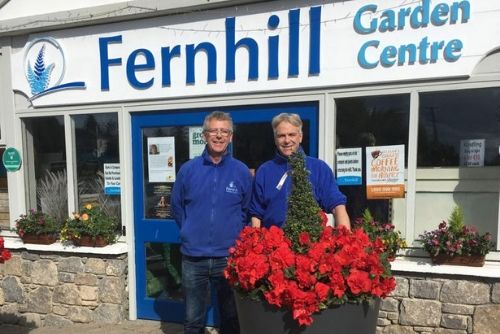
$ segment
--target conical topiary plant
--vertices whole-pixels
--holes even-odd
[[[323,229],[322,223],[322,219],[320,215],[321,210],[313,196],[311,184],[309,178],[309,172],[305,167],[305,157],[303,152],[296,152],[289,157],[289,162],[291,166],[292,190],[288,200],[288,205],[286,221],[284,228],[286,236],[291,240],[294,251],[301,252],[307,248],[305,244],[309,241],[314,242],[318,240]]]

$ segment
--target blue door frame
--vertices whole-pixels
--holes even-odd
[[[143,135],[143,130],[147,128],[185,126],[202,126],[205,115],[215,110],[221,110],[230,113],[235,125],[259,122],[270,122],[275,115],[283,112],[298,113],[304,121],[308,121],[309,131],[309,144],[306,150],[310,156],[317,156],[318,150],[318,103],[296,103],[292,104],[277,104],[260,106],[246,106],[198,109],[136,113],[132,114],[132,146],[133,168],[133,187],[135,246],[137,317],[143,319],[150,319],[182,323],[184,316],[184,304],[179,301],[147,297],[146,288],[146,258],[145,243],[179,243],[179,230],[175,222],[171,219],[145,219],[144,199],[145,193],[143,155],[148,153],[144,152]],[[210,311],[207,318],[207,325],[213,325],[216,321],[214,312]]]

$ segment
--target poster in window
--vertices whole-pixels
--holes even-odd
[[[192,159],[196,157],[201,155],[205,147],[205,141],[203,137],[203,128],[201,127],[189,127],[189,158]]]
[[[485,139],[467,139],[460,141],[460,166],[465,167],[484,167],[485,143]]]
[[[336,149],[336,171],[337,183],[339,186],[352,185],[362,185],[362,148],[345,148],[341,149]]]
[[[171,213],[170,202],[171,194],[173,183],[165,183],[161,184],[155,183],[151,183],[146,186],[145,193],[146,191],[145,202],[145,212],[146,218],[153,219],[168,219],[172,218]]]
[[[148,166],[149,182],[174,182],[176,177],[175,166],[175,137],[148,137],[147,143],[148,151]]]
[[[104,163],[103,167],[104,169],[104,193],[107,195],[120,195],[121,187],[121,178],[120,163]]]
[[[367,199],[380,199],[403,198],[405,193],[404,176],[404,145],[393,145],[391,146],[378,146],[366,147],[366,159]]]

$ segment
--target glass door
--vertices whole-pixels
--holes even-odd
[[[170,213],[170,195],[176,174],[183,163],[200,154],[205,146],[201,134],[204,117],[215,109],[231,113],[234,124],[233,142],[230,147],[231,154],[246,163],[250,170],[256,170],[261,163],[272,158],[275,152],[271,121],[272,117],[282,112],[299,113],[304,123],[303,148],[308,155],[317,156],[318,128],[318,110],[317,103],[296,103],[289,104],[167,111],[151,113],[141,112],[132,115],[132,135],[134,207],[135,251],[138,318],[153,319],[174,322],[183,322],[184,308],[181,281],[181,259],[178,228]],[[216,321],[215,313],[212,308],[207,316],[207,325],[214,325]]]

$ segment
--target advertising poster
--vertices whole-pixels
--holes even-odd
[[[404,145],[393,145],[391,146],[380,146],[366,147],[366,157],[367,199],[380,199],[403,198],[405,193],[404,178]]]
[[[460,166],[465,167],[484,167],[485,143],[485,139],[467,139],[460,141]]]
[[[203,136],[203,128],[201,127],[189,127],[189,158],[192,159],[196,157],[201,155],[205,147],[205,142]]]
[[[362,148],[346,148],[342,149],[336,149],[336,170],[337,184],[341,186],[348,185],[362,185]]]
[[[120,163],[104,163],[103,168],[104,166],[104,193],[107,195],[120,195],[121,185],[121,179]]]
[[[148,184],[145,189],[146,195],[145,202],[146,208],[145,212],[146,214],[146,218],[155,219],[168,219],[172,218],[170,205],[170,201],[172,188],[173,183],[166,183],[162,184]]]
[[[148,166],[149,182],[174,182],[176,177],[175,166],[175,137],[148,137],[147,143],[148,151]]]

